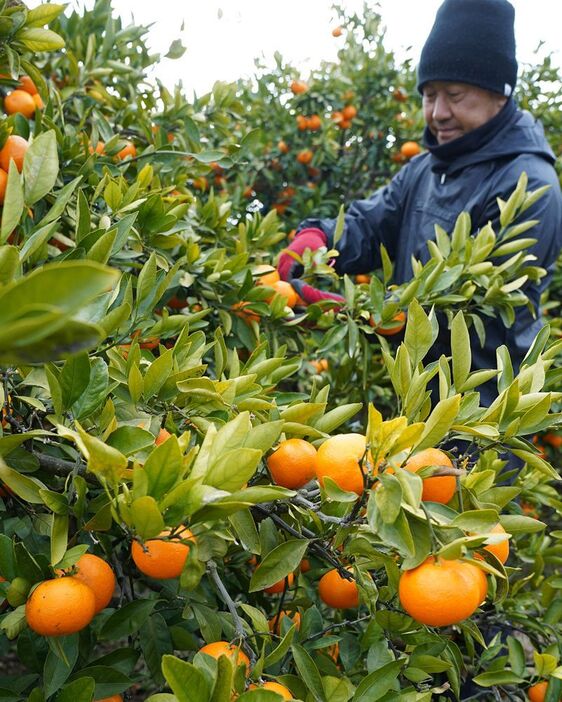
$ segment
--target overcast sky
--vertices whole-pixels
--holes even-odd
[[[149,45],[155,51],[165,55],[172,40],[179,37],[188,50],[180,60],[162,59],[156,74],[170,88],[181,78],[188,95],[194,90],[199,94],[208,91],[216,80],[233,80],[253,73],[254,59],[263,55],[269,64],[275,49],[306,73],[307,69],[323,60],[334,59],[345,37],[337,39],[330,34],[336,23],[331,0],[286,0],[271,2],[264,0],[112,0],[115,11],[128,24],[133,17],[137,24],[150,24]],[[422,44],[430,29],[441,0],[382,0],[369,3],[372,7],[378,6],[387,30],[387,47],[397,52],[400,57],[407,55],[417,61]],[[560,65],[562,0],[511,0],[516,10],[516,38],[519,62],[533,62],[533,52],[542,40],[551,51],[556,51],[556,62]],[[340,5],[352,11],[361,11],[363,0],[344,0]],[[75,9],[92,5],[91,0],[69,0],[69,6]],[[38,5],[37,0],[29,0],[28,5]]]

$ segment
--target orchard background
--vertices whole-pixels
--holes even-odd
[[[315,702],[424,702],[464,698],[469,684],[477,700],[559,700],[562,694],[561,637],[560,421],[561,273],[557,271],[542,306],[551,324],[541,331],[518,374],[514,374],[507,348],[499,348],[496,369],[471,371],[470,338],[485,336],[485,320],[498,317],[509,326],[515,307],[526,303],[525,282],[542,276],[531,255],[533,224],[525,220],[525,208],[542,194],[527,192],[525,176],[501,210],[500,226],[472,234],[467,214],[460,213],[453,232],[438,231],[428,264],[414,266],[413,280],[396,287],[389,258],[376,276],[338,279],[328,264],[330,251],[304,255],[305,278],[345,296],[345,305],[302,305],[294,291],[276,280],[275,260],[307,214],[338,217],[345,203],[382,185],[418,150],[422,126],[412,67],[385,49],[380,17],[367,9],[361,16],[340,13],[340,58],[303,77],[280,56],[251,80],[221,85],[194,101],[145,80],[148,69],[159,60],[146,49],[147,28],[123,25],[107,0],[99,0],[90,12],[62,14],[62,6],[5,3],[0,11],[3,114],[0,129],[0,399],[2,403],[0,529],[0,699],[67,702],[113,699],[192,702],[278,702],[281,698]],[[542,119],[555,152],[561,154],[560,76],[548,58],[520,73],[518,103]],[[423,363],[439,332],[451,334],[452,357]],[[500,395],[490,408],[480,407],[478,387],[494,378]],[[521,467],[510,471],[506,450],[520,458]],[[183,47],[174,41],[169,54],[179,56]]]

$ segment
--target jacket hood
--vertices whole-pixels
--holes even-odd
[[[499,114],[488,123],[464,136],[446,145],[437,145],[435,138],[426,127],[424,135],[424,142],[429,149],[432,171],[451,175],[469,166],[488,161],[514,157],[524,154],[531,154],[541,157],[553,165],[556,158],[545,137],[542,124],[528,112],[517,109],[514,103],[510,100]]]

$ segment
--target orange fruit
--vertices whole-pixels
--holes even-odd
[[[246,665],[246,674],[248,675],[250,671],[250,661],[247,655],[238,647],[226,641],[218,641],[205,645],[198,651],[217,659],[223,655],[227,656],[230,660],[238,666],[241,665]]]
[[[338,124],[344,119],[343,115],[341,111],[334,111],[331,116],[331,119]]]
[[[535,684],[528,688],[527,692],[530,702],[544,702],[546,695],[548,687],[548,681],[542,681]]]
[[[76,578],[72,577],[63,577],[41,582],[32,592],[25,605],[25,615],[29,627],[38,634],[44,636],[59,636],[68,635],[79,631],[87,626],[95,616],[96,600],[95,595],[91,588]]]
[[[313,152],[309,149],[304,149],[298,153],[296,158],[298,162],[305,165],[311,162],[313,157]]]
[[[33,96],[38,93],[37,87],[32,79],[28,75],[23,75],[19,80],[19,88]]]
[[[338,37],[342,35],[343,31],[341,27],[339,26],[337,27],[335,27],[332,31],[332,36],[337,38]]]
[[[277,594],[284,593],[285,589],[289,589],[292,585],[294,581],[294,573],[289,573],[284,579],[280,580],[269,587],[264,588],[264,592],[268,594]]]
[[[358,284],[367,284],[371,281],[371,276],[368,274],[357,274],[355,277],[355,282]]]
[[[391,336],[400,333],[406,324],[406,314],[404,311],[400,311],[393,317],[392,321],[382,325],[375,326],[371,318],[370,325],[375,327],[375,332],[383,336]]]
[[[298,131],[304,131],[308,129],[308,118],[302,115],[297,115],[296,119]]]
[[[403,572],[400,578],[398,595],[403,608],[415,621],[431,626],[448,626],[464,620],[473,614],[485,597],[484,585],[485,575],[480,569],[469,563],[459,560],[436,559],[431,555],[420,565],[413,569]]]
[[[306,82],[298,80],[293,80],[290,85],[291,90],[295,95],[304,93],[308,90],[308,86]]]
[[[421,149],[418,143],[413,141],[406,141],[401,147],[400,152],[403,156],[407,158],[411,158],[421,152]]]
[[[271,618],[268,623],[270,631],[279,634],[281,627],[281,622],[286,616],[295,624],[297,629],[301,628],[300,627],[301,621],[301,616],[299,612],[290,612],[283,610],[278,614]]]
[[[138,568],[144,574],[159,579],[170,579],[178,577],[182,571],[189,552],[189,546],[178,539],[166,541],[159,539],[151,539],[144,542],[144,547],[137,541],[132,541],[131,552],[133,560]],[[188,539],[195,539],[189,529],[184,529],[181,533],[181,538]],[[161,537],[167,536],[171,531],[167,529],[160,534]]]
[[[273,270],[266,273],[260,274],[256,284],[270,286],[280,281],[280,276],[277,270]],[[258,274],[260,271],[258,268]],[[264,268],[268,268],[267,266]]]
[[[309,363],[314,367],[318,374],[328,370],[329,365],[327,359],[321,359],[317,360],[313,360]]]
[[[134,158],[137,154],[137,150],[135,145],[132,142],[128,141],[125,147],[124,147],[118,152],[116,156],[119,160],[123,160],[128,157]]]
[[[328,438],[319,448],[317,454],[317,465],[316,472],[319,482],[323,486],[325,478],[330,478],[343,490],[355,492],[359,495],[364,491],[364,482],[363,475],[359,462],[364,457],[366,446],[366,436],[356,433],[345,433]]]
[[[505,564],[509,556],[510,549],[509,540],[505,540],[496,544],[491,544],[484,547],[484,549],[494,554],[502,564]],[[492,533],[506,533],[502,525],[498,523],[489,531]]]
[[[562,448],[562,436],[551,432],[547,432],[543,437],[543,441],[548,444],[552,447],[558,449]]]
[[[123,698],[122,695],[116,694],[117,695],[112,695],[111,697],[100,699],[102,700],[97,700],[97,702],[123,702]]]
[[[76,563],[74,568],[77,572],[72,572],[72,577],[80,581],[91,588],[95,597],[95,612],[96,614],[108,606],[113,596],[116,584],[116,580],[114,572],[107,562],[94,554],[84,553]]]
[[[155,440],[155,445],[158,446],[165,442],[171,435],[171,433],[164,428],[160,428],[159,432]]]
[[[281,696],[283,700],[293,700],[294,698],[291,693],[289,689],[279,683],[271,681],[269,681],[260,685],[250,684],[249,689],[261,689],[270,690],[276,693]]]
[[[316,114],[315,114],[308,118],[308,129],[313,131],[317,131],[321,128],[322,124],[321,118]]]
[[[280,152],[284,154],[288,153],[289,149],[289,148],[287,144],[284,140],[280,140],[277,145]]]
[[[91,154],[95,153],[100,155],[104,155],[105,153],[105,144],[103,141],[99,140],[96,145],[95,148],[90,145],[89,148],[89,153]]]
[[[317,450],[312,444],[305,440],[298,438],[291,438],[281,442],[277,448],[267,459],[267,466],[275,483],[290,489],[298,489],[314,478],[316,474]]]
[[[456,478],[453,476],[437,476],[431,477],[423,478],[422,500],[447,504],[453,496],[456,490]],[[434,448],[429,448],[419,452],[412,457],[405,463],[404,468],[411,472],[417,472],[421,469],[428,466],[445,466],[452,469],[453,465],[449,457],[441,450]]]
[[[4,108],[7,114],[11,115],[13,114],[20,113],[29,120],[35,114],[36,106],[33,96],[24,90],[16,89],[4,97]]]
[[[249,325],[252,321],[259,322],[260,318],[258,314],[250,310],[244,309],[252,303],[245,301],[241,301],[236,303],[232,306],[233,313],[244,321]]]
[[[34,102],[36,107],[40,110],[44,108],[44,104],[42,99],[40,95],[38,93],[31,96]]]
[[[199,190],[202,191],[206,191],[208,188],[208,182],[206,177],[204,176],[200,176],[195,178],[194,178],[192,182],[194,188]]]
[[[340,575],[339,571],[335,569],[329,571],[320,579],[318,587],[319,595],[322,601],[330,607],[340,609],[356,608],[359,604],[359,592],[355,580],[349,580]],[[346,570],[352,571],[351,567]]]
[[[407,99],[407,94],[403,89],[399,88],[395,88],[392,92],[393,96],[393,98],[399,102],[405,102]]]
[[[269,287],[273,288],[276,292],[278,294],[284,297],[286,301],[285,303],[288,307],[292,308],[298,303],[299,299],[298,295],[290,283],[285,281],[279,280],[269,285]],[[273,299],[273,297],[266,300],[270,303]]]
[[[311,570],[311,565],[309,559],[305,558],[301,559],[300,568],[301,573],[305,573]]]
[[[6,191],[8,174],[2,169],[0,169],[0,204],[4,203]]]
[[[352,105],[347,105],[343,108],[342,113],[342,115],[345,121],[346,120],[352,120],[357,114],[357,109]]]
[[[9,135],[0,152],[0,166],[7,174],[9,171],[9,163],[13,160],[18,171],[22,172],[24,157],[26,152],[29,147],[29,142],[21,136],[15,135]]]

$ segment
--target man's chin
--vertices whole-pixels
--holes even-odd
[[[456,129],[454,130],[450,130],[438,131],[436,138],[437,138],[438,144],[445,144],[450,142],[462,136],[462,132]]]

